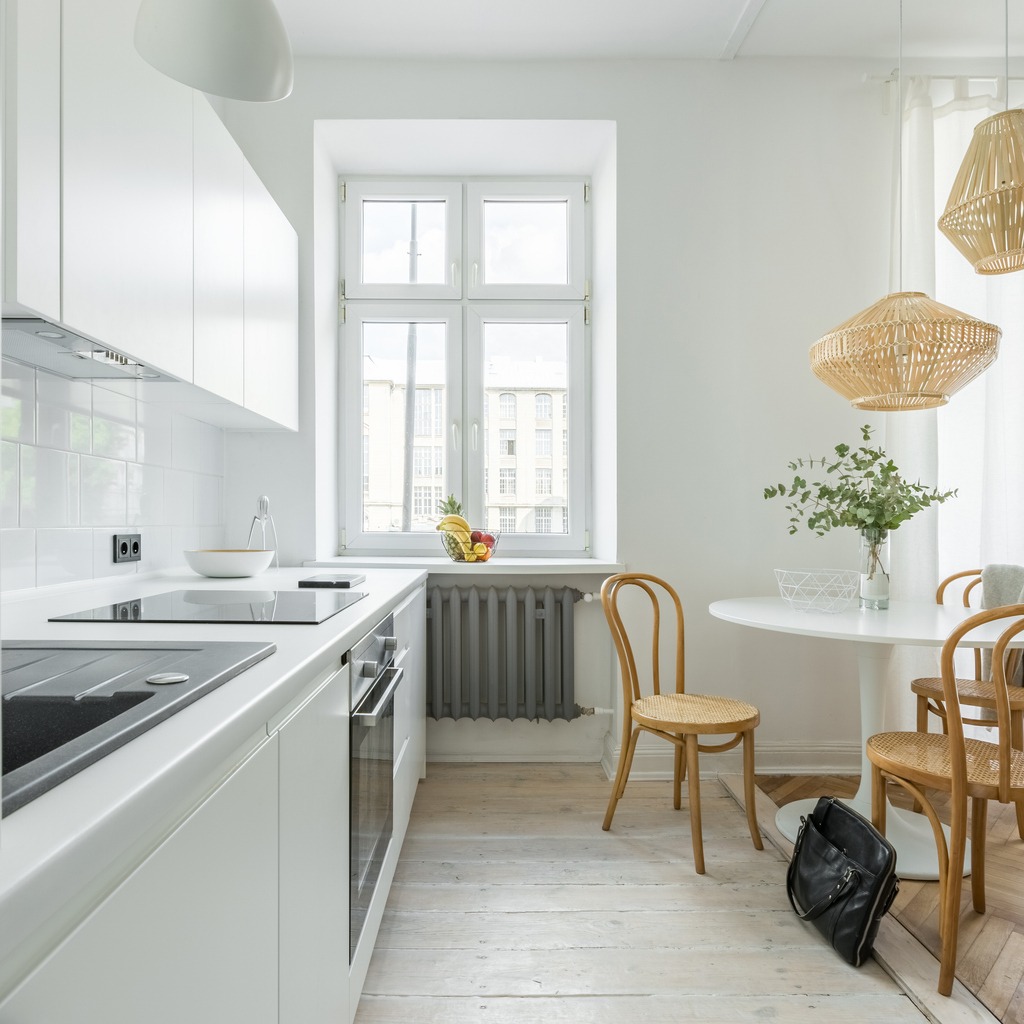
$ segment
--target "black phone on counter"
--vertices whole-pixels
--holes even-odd
[[[325,574],[303,579],[298,581],[298,587],[317,588],[348,588],[365,580],[365,574]]]

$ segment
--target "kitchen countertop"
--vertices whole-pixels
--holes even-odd
[[[368,596],[317,625],[259,623],[175,624],[102,621],[46,621],[51,616],[177,589],[238,590],[296,589],[297,581],[312,574],[308,568],[282,568],[245,579],[206,579],[187,570],[135,575],[3,595],[0,634],[3,640],[261,641],[275,643],[276,652],[12,814],[0,823],[0,998],[48,948],[124,878],[193,807],[214,774],[236,754],[241,757],[267,735],[266,723],[298,696],[313,678],[336,663],[360,636],[427,577],[423,570],[367,568],[365,581],[354,587]]]

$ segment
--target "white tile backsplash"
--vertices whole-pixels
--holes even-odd
[[[0,437],[23,443],[33,443],[35,439],[35,371],[19,364],[3,361],[2,385],[0,389]]]
[[[38,373],[36,384],[36,419],[37,429],[36,444],[50,448],[89,454],[92,450],[92,400],[93,388],[87,381],[70,381],[51,374]]]
[[[80,525],[80,461],[81,456],[63,451],[31,445],[20,445],[20,516],[18,526],[39,528],[74,527]]]
[[[184,549],[224,546],[224,431],[157,403],[138,400],[133,393],[65,379],[3,359],[0,413],[0,583],[5,591],[182,566]],[[140,563],[112,563],[114,532],[141,532],[144,556]]]

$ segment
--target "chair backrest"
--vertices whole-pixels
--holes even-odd
[[[651,641],[649,671],[651,691],[656,694],[663,693],[660,672],[663,631],[674,630],[675,672],[671,690],[665,692],[684,692],[684,627],[682,607],[678,594],[670,584],[657,576],[641,573],[620,573],[607,578],[601,586],[601,603],[615,643],[620,665],[625,704],[627,708],[644,694],[633,645],[629,639],[620,604],[624,592],[638,592],[643,596],[636,609],[630,601],[627,618],[646,617],[649,623]],[[667,612],[663,623],[662,603],[666,604]]]
[[[979,588],[982,582],[982,569],[969,569],[952,574],[944,579],[939,585],[936,592],[936,603],[941,605],[945,603],[947,599],[952,600],[959,592],[964,607],[971,607],[973,595],[976,604],[981,592]],[[976,647],[973,652],[974,660],[974,678],[980,681],[983,677],[984,671],[981,650]]]
[[[978,628],[1004,619],[997,638],[992,646],[993,680],[995,687],[997,743],[999,754],[999,800],[1009,802],[1011,734],[1010,712],[1007,675],[1012,673],[1019,654],[1008,645],[1024,631],[1024,603],[983,610],[967,618],[950,633],[943,646],[941,656],[941,668],[952,764],[954,800],[962,799],[966,791],[966,760],[963,723],[956,680],[954,657],[958,644],[976,642]]]

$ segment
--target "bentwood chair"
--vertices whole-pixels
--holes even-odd
[[[746,702],[722,696],[686,693],[684,683],[684,623],[681,601],[670,584],[656,576],[639,573],[622,573],[606,578],[601,590],[602,606],[613,636],[619,660],[623,692],[623,728],[618,768],[603,825],[605,832],[610,828],[617,803],[623,795],[640,733],[647,733],[674,744],[674,808],[681,808],[681,783],[687,778],[694,864],[697,874],[705,873],[700,804],[699,752],[721,752],[743,744],[743,773],[747,823],[755,849],[763,849],[756,816],[754,777],[754,730],[759,722],[759,709]],[[638,614],[651,629],[650,663],[643,674],[639,671],[620,605],[626,591],[639,599],[627,602],[630,621]],[[669,692],[662,692],[659,649],[663,636],[667,645],[674,641],[675,669]],[[699,742],[701,735],[730,735],[724,742],[709,745]],[[666,621],[662,623],[662,602],[666,607]]]
[[[982,657],[981,648],[973,648],[973,675],[955,679],[963,724],[984,727],[992,726],[995,707],[994,686]],[[943,696],[943,682],[941,677],[920,677],[911,681],[911,690],[916,696],[916,727],[919,732],[928,732],[930,714],[938,717],[943,733],[948,731],[946,707]],[[936,602],[941,605],[949,598],[955,599],[956,587],[962,587],[961,600],[964,607],[969,608],[981,592],[984,572],[980,569],[969,569],[952,574],[941,582],[936,592]],[[1015,749],[1024,750],[1024,687],[1012,685],[1008,688],[1011,740]],[[1020,651],[1013,651],[1007,666],[1007,680],[1014,680],[1020,660]],[[1024,806],[1017,805],[1018,834],[1024,840]],[[979,710],[970,710],[965,714],[963,708]],[[921,810],[915,802],[914,810]]]
[[[886,783],[892,780],[904,788],[920,803],[932,826],[938,854],[940,964],[938,990],[941,995],[950,995],[954,978],[968,815],[968,797],[970,801],[971,873],[972,902],[975,912],[985,913],[985,888],[984,871],[988,800],[1016,804],[1018,817],[1024,800],[1024,753],[1012,746],[1007,662],[1011,657],[1010,641],[1024,639],[1024,603],[978,611],[952,630],[941,651],[941,667],[947,727],[946,733],[898,732],[878,733],[867,740],[866,752],[872,767],[872,815],[875,826],[885,833]],[[993,700],[996,717],[996,742],[965,738],[954,661],[956,646],[964,640],[969,646],[972,634],[980,626],[998,621],[1002,630],[992,649]],[[950,817],[948,844],[940,820],[930,790],[948,796]]]

